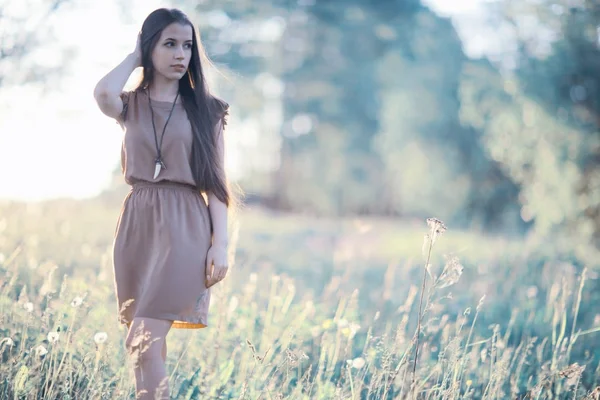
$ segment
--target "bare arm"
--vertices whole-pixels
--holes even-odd
[[[94,97],[101,111],[106,115],[113,118],[117,118],[121,114],[123,107],[123,103],[120,95],[131,74],[140,64],[141,60],[139,46],[139,37],[138,44],[134,52],[126,56],[124,60],[102,78],[96,85],[94,91]]]

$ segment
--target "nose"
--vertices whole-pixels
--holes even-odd
[[[185,55],[184,51],[182,47],[178,47],[177,51],[176,49],[175,58],[178,60],[183,60],[185,57]]]

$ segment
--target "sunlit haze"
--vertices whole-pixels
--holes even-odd
[[[120,61],[133,47],[136,35],[145,16],[154,9],[163,5],[160,1],[141,0],[129,2],[128,11],[131,17],[124,17],[116,1],[78,1],[71,9],[61,11],[59,20],[50,22],[56,26],[58,43],[73,46],[75,51],[67,66],[68,73],[58,89],[42,95],[38,89],[20,87],[0,90],[0,183],[0,198],[33,201],[59,197],[85,198],[98,194],[108,184],[120,158],[121,132],[116,123],[100,113],[92,96],[93,88],[98,79]],[[444,15],[453,16],[467,26],[481,21],[482,10],[479,0],[454,1],[451,6],[444,0],[427,0],[427,4]],[[474,35],[465,50],[479,56],[483,42],[482,38]],[[229,146],[245,133],[236,124],[233,115],[230,127]],[[237,154],[232,149],[229,153],[228,168],[235,170]],[[49,45],[43,55],[52,60],[54,49]]]

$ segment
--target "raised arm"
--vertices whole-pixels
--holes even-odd
[[[125,59],[103,77],[96,85],[94,91],[94,97],[101,111],[108,116],[116,119],[121,113],[123,109],[123,102],[120,95],[132,72],[141,65],[141,56],[140,39],[138,35],[138,41],[134,51],[125,57]]]

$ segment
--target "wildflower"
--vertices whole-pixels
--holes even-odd
[[[435,242],[438,236],[444,233],[447,229],[447,228],[444,223],[440,220],[436,218],[428,218],[427,220],[427,224],[430,229],[430,234],[431,242],[432,246]]]
[[[467,387],[468,387],[472,386],[472,382],[473,384],[472,379],[471,381],[470,379],[466,381],[466,383]]]
[[[327,319],[322,323],[322,327],[324,330],[328,330],[332,325],[332,321],[331,319]]]
[[[81,297],[77,296],[72,300],[71,305],[71,306],[75,308],[80,306],[83,302],[83,299]]]
[[[107,339],[107,333],[105,332],[99,332],[94,335],[94,340],[96,344],[100,344],[104,343]]]
[[[336,321],[338,328],[342,329],[348,327],[349,324],[347,320],[345,319],[341,319],[337,321]]]
[[[42,345],[40,345],[36,347],[35,350],[36,355],[41,356],[43,356],[47,354],[48,352],[46,348]]]
[[[54,343],[58,341],[59,339],[59,333],[57,332],[49,332],[47,338],[50,343]]]
[[[351,366],[356,369],[361,369],[366,363],[365,359],[361,357],[358,357],[351,361]]]
[[[439,279],[438,288],[444,288],[453,285],[458,282],[463,272],[464,268],[459,262],[458,257],[451,257],[447,262]]]
[[[4,344],[6,344],[6,346],[13,346],[14,344],[13,340],[9,337],[7,337],[0,340],[0,347]]]
[[[237,296],[232,296],[230,300],[228,310],[228,314],[232,314],[237,308],[239,304],[239,300]]]
[[[32,303],[30,302],[25,302],[23,306],[26,311],[30,313],[33,312],[33,308],[34,308]]]
[[[355,323],[351,323],[350,326],[350,330],[352,331],[353,335],[360,330],[361,326]]]

